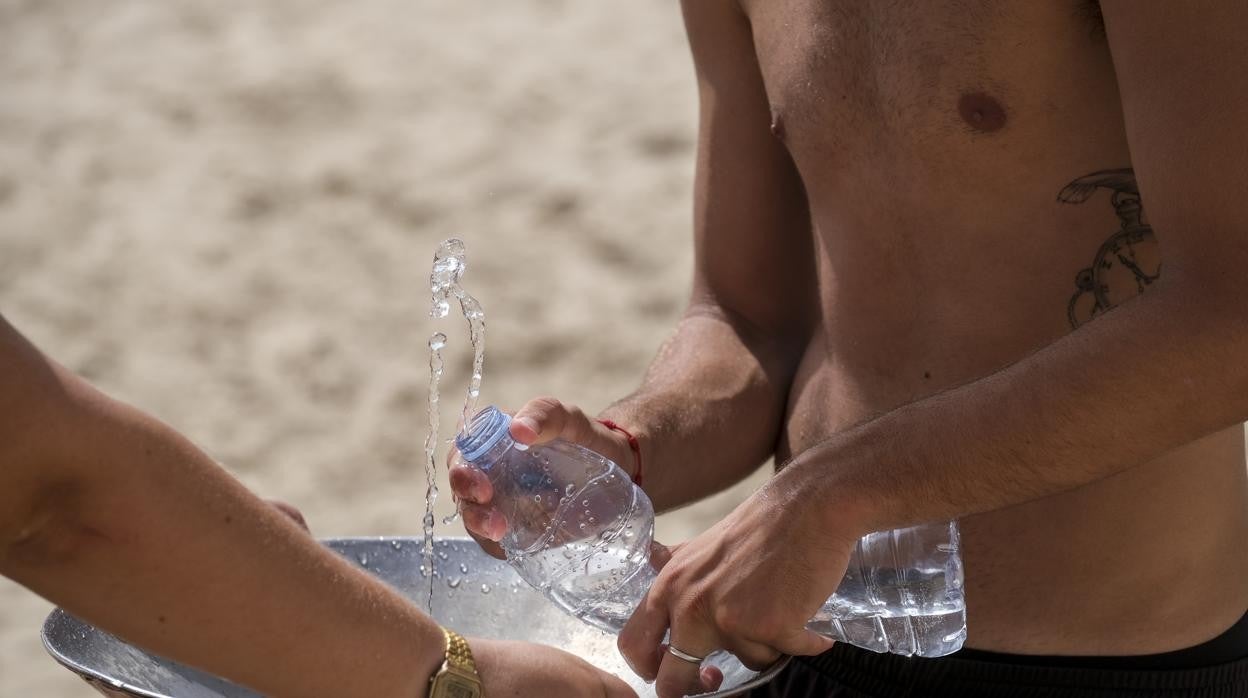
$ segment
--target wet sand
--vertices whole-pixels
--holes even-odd
[[[49,353],[110,393],[154,413],[187,434],[259,493],[295,502],[320,536],[418,533],[424,487],[421,465],[428,334],[438,328],[450,335],[443,419],[453,424],[470,362],[462,322],[427,319],[429,261],[438,240],[455,235],[469,244],[467,286],[485,306],[489,328],[483,400],[511,406],[545,392],[596,410],[629,391],[681,310],[689,285],[689,227],[695,109],[692,71],[675,2],[656,0],[601,6],[554,0],[520,0],[500,4],[381,0],[168,1],[0,0],[0,312]],[[81,697],[96,695],[46,657],[37,630],[50,605],[7,581],[0,581],[0,696]],[[757,478],[726,498],[663,517],[660,537],[679,541],[716,519]],[[441,498],[438,517],[450,513],[449,497]]]

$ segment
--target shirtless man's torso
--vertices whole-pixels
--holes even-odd
[[[601,414],[636,435],[646,491],[659,509],[676,507],[726,487],[772,456],[783,466],[765,486],[706,533],[675,549],[619,639],[622,653],[669,698],[708,682],[686,658],[725,648],[757,667],[784,653],[800,656],[768,696],[1120,696],[1146,689],[1156,696],[1248,696],[1248,490],[1242,422],[1248,418],[1248,288],[1241,216],[1248,144],[1248,82],[1243,79],[1248,10],[1237,3],[1058,0],[684,0],[683,8],[698,79],[701,112],[694,208],[694,287],[689,309],[636,391]],[[841,579],[852,543],[865,532],[952,518],[961,519],[970,653],[914,662],[837,647],[811,661],[829,645],[801,628]],[[518,410],[512,435],[526,444],[564,437],[632,465],[625,437],[552,398],[537,398]],[[470,531],[495,538],[506,525],[488,505],[492,492],[462,468],[452,478]],[[1195,674],[1109,673],[1063,674],[1076,660],[1131,659],[1151,670],[1176,649]],[[840,665],[855,677],[883,690],[843,684]]]
[[[1159,274],[1162,258],[1133,178],[1114,69],[1095,3],[1084,0],[887,2],[746,0],[745,5],[775,133],[791,155],[809,200],[820,315],[792,384],[778,462],[868,417],[1003,368],[1146,289]],[[1248,609],[1248,496],[1242,428],[1233,427],[1080,489],[963,520],[970,647],[1036,654],[1143,654],[1188,647],[1224,631]],[[1093,369],[1112,374],[1119,368],[1109,362]]]

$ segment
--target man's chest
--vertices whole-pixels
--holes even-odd
[[[1041,147],[1066,132],[1076,139],[1081,126],[1096,128],[1118,120],[1118,98],[1108,48],[1086,0],[927,0],[742,0],[753,29],[755,48],[771,107],[774,132],[783,139],[807,178],[829,163],[858,165],[869,159],[983,158],[984,144]]]

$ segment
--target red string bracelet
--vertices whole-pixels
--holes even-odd
[[[636,472],[632,475],[632,480],[636,486],[641,487],[643,483],[643,478],[642,465],[639,442],[634,435],[613,421],[608,419],[597,419],[596,421],[611,430],[616,431],[624,435],[634,456],[636,465]]]

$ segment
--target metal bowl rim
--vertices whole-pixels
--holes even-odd
[[[83,678],[100,682],[114,689],[130,693],[141,698],[170,698],[162,694],[155,693],[102,674],[99,670],[84,666],[64,654],[53,645],[48,633],[49,627],[55,619],[69,614],[58,606],[46,618],[40,630],[40,635],[43,646],[52,658],[67,669]]]
[[[67,669],[83,678],[98,681],[114,689],[128,692],[140,698],[170,698],[163,694],[153,692],[104,675],[98,670],[84,666],[64,654],[55,647],[48,633],[49,628],[56,619],[69,614],[60,607],[56,607],[49,614],[40,628],[40,637],[44,648],[53,659]],[[792,658],[783,654],[775,663],[744,684],[728,690],[744,689],[756,687],[771,680],[788,665]],[[317,540],[327,546],[338,543],[349,543],[359,541],[382,541],[397,540],[408,541],[413,540],[413,536],[351,536],[323,538]],[[465,536],[442,537],[437,540],[455,543],[476,543],[472,538]],[[714,696],[715,692],[697,695],[701,696]]]

